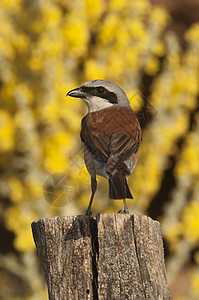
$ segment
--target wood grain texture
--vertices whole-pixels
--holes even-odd
[[[120,214],[97,215],[98,231],[99,252],[98,269],[98,291],[99,299],[145,299],[145,294],[138,262],[134,241],[134,237],[132,233],[132,221],[130,215]]]
[[[169,300],[170,296],[165,271],[163,246],[161,232],[161,228],[159,223],[146,216],[142,216],[123,214],[98,214],[95,219],[84,216],[64,217],[58,217],[43,219],[32,223],[33,234],[39,255],[43,263],[47,281],[50,300],[83,299],[107,300],[112,299],[132,299]]]
[[[36,222],[32,223],[33,234],[38,253],[43,263],[46,278],[48,287],[49,300],[74,299],[93,299],[93,272],[91,230],[92,223],[90,217],[81,216],[73,217],[57,217],[42,219]]]
[[[146,216],[135,216],[116,214],[105,214],[103,215],[97,215],[98,238],[99,248],[98,271],[98,293],[99,299],[170,299],[164,263],[164,259],[163,246],[161,234],[161,228],[159,223]]]

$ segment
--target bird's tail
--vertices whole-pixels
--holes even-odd
[[[110,176],[109,183],[109,195],[110,199],[122,199],[129,198],[133,199],[133,197],[129,189],[126,178],[125,177],[122,173],[118,172],[115,174]]]

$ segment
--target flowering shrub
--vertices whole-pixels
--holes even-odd
[[[133,110],[145,96],[158,113],[143,131],[143,140],[140,151],[140,160],[129,181],[135,199],[128,204],[133,213],[145,213],[163,185],[165,173],[170,167],[172,157],[175,162],[173,168],[174,185],[163,202],[161,221],[164,237],[170,252],[168,259],[168,276],[171,283],[182,265],[189,260],[192,251],[199,247],[199,108],[198,89],[199,67],[199,24],[192,25],[185,34],[187,44],[186,51],[182,50],[177,38],[173,32],[164,32],[171,18],[162,8],[150,4],[147,0],[132,1],[118,0],[83,0],[58,0],[54,1],[2,0],[1,4],[0,17],[0,137],[0,168],[1,226],[13,235],[10,248],[14,251],[0,255],[0,275],[5,281],[14,278],[22,282],[24,288],[20,290],[14,279],[12,289],[3,281],[0,290],[0,298],[12,300],[21,299],[27,300],[46,299],[46,291],[42,282],[39,278],[39,270],[30,228],[31,222],[40,218],[61,215],[77,214],[84,211],[88,204],[90,193],[90,180],[84,165],[82,147],[79,136],[81,119],[87,111],[82,101],[65,98],[66,92],[86,81],[99,78],[113,81],[123,88],[129,97]],[[65,173],[70,187],[75,187],[76,191],[74,200],[53,204],[45,201],[43,185],[48,176],[61,172]],[[121,201],[108,201],[107,184],[102,178],[94,203],[93,209],[97,212],[117,211],[122,206]],[[199,283],[198,259],[196,254],[195,259],[195,267],[192,272],[189,299],[198,299]],[[145,76],[151,80],[149,92],[144,94]],[[187,248],[186,253],[181,251],[182,247]],[[179,261],[177,266],[172,262]]]

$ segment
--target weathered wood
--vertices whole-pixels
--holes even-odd
[[[33,237],[40,257],[43,263],[46,278],[48,287],[49,300],[74,299],[92,299],[93,295],[93,286],[92,247],[91,231],[92,221],[89,217],[82,216],[74,217],[60,217],[46,218],[32,223]]]
[[[146,216],[142,216],[123,214],[98,214],[95,219],[85,216],[63,217],[46,218],[32,223],[33,234],[36,246],[40,257],[43,263],[48,286],[49,300],[83,299],[118,299],[153,299],[166,300],[170,299],[164,263],[164,256],[160,224]]]

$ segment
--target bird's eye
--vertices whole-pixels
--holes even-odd
[[[105,89],[104,87],[100,86],[96,88],[97,92],[101,94],[104,93]]]

